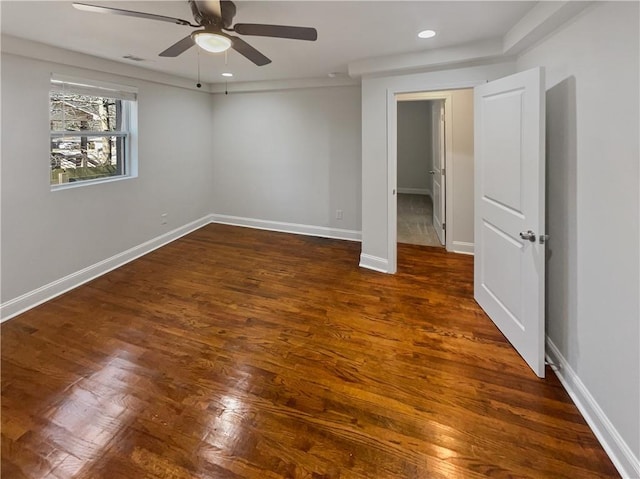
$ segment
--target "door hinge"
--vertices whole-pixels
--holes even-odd
[[[442,228],[445,232],[446,230],[446,223],[442,223]]]
[[[442,168],[441,171],[441,175],[444,176],[446,175],[446,168]]]

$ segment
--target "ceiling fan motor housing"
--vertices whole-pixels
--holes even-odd
[[[202,26],[213,25],[223,28],[231,28],[233,17],[235,16],[236,10],[235,4],[229,0],[220,0],[221,17],[219,17],[208,9],[206,1],[200,0],[188,0],[195,22]]]

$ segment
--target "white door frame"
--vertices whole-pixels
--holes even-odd
[[[453,200],[453,166],[451,153],[452,149],[452,94],[449,90],[472,88],[483,82],[467,82],[426,87],[424,91],[413,89],[387,89],[387,186],[388,202],[387,206],[388,258],[388,273],[393,274],[397,272],[397,102],[401,101],[445,99],[445,138],[446,157],[445,166],[446,170],[445,179],[445,222],[447,226],[445,247],[448,251],[453,249],[453,222],[452,218]],[[398,96],[402,96],[402,100],[398,100]]]

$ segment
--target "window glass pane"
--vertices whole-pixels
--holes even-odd
[[[61,91],[50,91],[50,118],[52,131],[118,131],[122,129],[122,100],[104,97],[82,95]]]
[[[57,184],[126,175],[124,154],[126,137],[122,136],[112,136],[84,135],[82,136],[66,136],[62,137],[52,136],[51,141],[50,155],[51,171],[50,179],[52,185]]]

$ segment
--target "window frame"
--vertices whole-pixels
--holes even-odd
[[[49,183],[51,191],[61,190],[134,178],[138,176],[137,159],[137,97],[138,89],[134,87],[96,80],[64,76],[51,73],[49,96]],[[77,180],[72,182],[58,183],[51,183],[51,170],[52,139],[67,137],[86,137],[88,142],[92,138],[122,138],[122,173],[98,178]],[[53,91],[59,91],[88,96],[121,100],[121,122],[119,130],[107,131],[85,130],[51,130],[51,107],[52,95]]]

